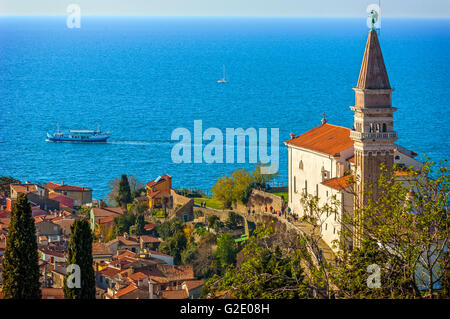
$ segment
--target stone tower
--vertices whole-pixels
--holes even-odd
[[[391,106],[392,91],[382,55],[377,33],[374,29],[370,29],[358,80],[355,90],[355,105],[350,107],[354,112],[354,128],[350,133],[350,137],[354,142],[356,177],[354,211],[357,225],[354,231],[354,247],[359,247],[360,241],[361,229],[358,225],[359,218],[358,208],[363,207],[368,199],[368,195],[364,193],[367,184],[376,186],[381,172],[380,167],[381,163],[385,163],[388,168],[392,168],[394,161],[394,143],[397,139],[397,134],[394,130],[393,123],[393,113],[396,109]],[[375,188],[373,196],[377,193]]]

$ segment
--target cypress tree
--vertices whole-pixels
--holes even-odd
[[[81,283],[80,288],[69,288],[67,285],[67,278],[73,273],[71,272],[67,274],[64,280],[64,293],[65,299],[95,299],[95,274],[93,266],[92,245],[93,240],[91,231],[89,226],[89,222],[85,219],[79,219],[74,222],[71,227],[71,232],[70,241],[68,247],[68,253],[67,266],[74,263],[80,267]]]
[[[39,271],[38,256],[38,251],[35,225],[30,205],[25,194],[19,194],[17,200],[12,207],[11,218],[4,256],[3,265],[3,293],[5,299],[41,299],[41,293],[39,279],[40,275]]]
[[[131,192],[127,175],[123,174],[119,183],[119,187],[118,194],[116,200],[120,207],[121,206],[125,208],[126,208],[126,204],[131,203],[132,199],[131,194]]]
[[[145,232],[145,219],[143,214],[138,214],[136,218],[135,227],[136,225],[136,230],[135,232],[137,236],[140,236],[144,234]]]

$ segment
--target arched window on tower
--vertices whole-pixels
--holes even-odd
[[[373,123],[370,123],[369,127],[369,131],[370,133],[374,132],[373,127]]]
[[[378,122],[376,125],[376,132],[379,133],[380,131],[380,125]]]
[[[383,123],[382,127],[382,131],[385,132],[387,132],[387,127],[386,123]]]

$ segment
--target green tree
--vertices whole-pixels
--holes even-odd
[[[176,264],[180,264],[182,260],[181,259],[181,255],[187,244],[187,240],[183,232],[179,232],[174,235],[174,236],[169,238],[168,241],[161,244],[159,250],[163,253],[167,254],[173,257],[174,257],[174,263]]]
[[[233,230],[234,228],[235,230],[238,226],[243,224],[243,217],[236,213],[230,211],[228,214],[228,218],[226,224],[227,227]]]
[[[213,228],[215,228],[216,224],[220,221],[220,218],[216,215],[211,215],[207,217],[207,219],[208,227]]]
[[[183,233],[183,227],[182,222],[175,218],[175,219],[161,223],[157,223],[156,226],[156,230],[158,234],[164,241],[168,240],[170,236],[171,237],[178,233]]]
[[[79,219],[74,221],[71,227],[71,232],[70,241],[68,247],[68,253],[67,266],[74,264],[79,266],[81,279],[80,280],[80,288],[69,288],[67,285],[67,281],[72,273],[68,273],[65,277],[64,282],[64,293],[65,299],[95,299],[96,290],[95,289],[95,273],[93,268],[92,245],[92,236],[88,221],[85,219]]]
[[[1,176],[0,179],[0,195],[2,195],[4,197],[10,197],[10,184],[13,183],[19,183],[20,181],[13,178],[14,177],[8,176]]]
[[[236,255],[239,249],[237,248],[233,238],[230,233],[226,233],[219,236],[217,240],[217,244],[216,255],[222,267],[225,268],[229,265],[235,264],[236,259]]]
[[[135,233],[137,236],[140,236],[144,234],[145,232],[145,222],[144,215],[142,214],[138,214],[140,215],[137,215],[135,224],[136,228]]]
[[[116,203],[120,206],[126,208],[128,203],[131,203],[132,200],[130,187],[129,182],[127,176],[123,174],[119,183],[118,193],[116,199]]]
[[[125,232],[129,232],[129,230],[131,226],[135,225],[136,219],[136,215],[128,213],[127,214],[123,214],[119,216],[114,219],[114,224],[116,231],[118,234],[122,234]]]
[[[25,194],[19,194],[17,199],[12,208],[9,229],[3,263],[3,294],[5,299],[41,299],[41,293],[39,279],[38,251],[35,225],[30,205]]]
[[[259,228],[255,231],[255,236],[251,236],[245,245],[243,252],[247,259],[241,265],[236,267],[232,265],[228,267],[223,276],[215,275],[206,282],[203,292],[204,296],[214,298],[215,294],[219,292],[228,292],[232,298],[245,299],[281,299],[304,298],[310,296],[309,289],[304,276],[300,257],[295,250],[289,251],[278,246],[270,245],[270,240],[266,241],[273,235],[273,228],[264,226]]]

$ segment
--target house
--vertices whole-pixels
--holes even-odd
[[[115,254],[120,250],[129,250],[134,253],[138,252],[140,245],[138,238],[134,236],[130,236],[125,232],[122,236],[118,236],[114,239],[106,243],[107,248],[114,254]]]
[[[92,203],[92,189],[84,187],[77,186],[66,184],[65,185],[63,180],[62,184],[58,184],[51,182],[44,185],[45,189],[49,191],[49,196],[53,196],[52,193],[57,193],[55,194],[63,195],[69,197],[75,202],[73,203],[74,207],[80,207]]]
[[[62,251],[50,250],[52,249],[46,248],[42,248],[38,250],[39,254],[41,260],[52,263],[65,263],[67,260],[66,254]]]
[[[147,183],[146,188],[148,203],[149,208],[158,208],[163,206],[163,200],[166,198],[169,204],[170,200],[172,185],[172,177],[166,174],[158,177],[154,180]]]
[[[49,193],[49,198],[55,201],[59,202],[61,208],[65,208],[66,207],[72,209],[74,208],[74,199],[68,196],[59,194],[60,193],[55,193],[51,192],[53,193]]]
[[[42,299],[64,299],[64,293],[63,288],[41,288],[41,291]]]
[[[189,299],[196,299],[200,298],[203,286],[204,286],[204,280],[189,280],[191,281],[186,281],[182,283],[182,289],[186,291]]]
[[[159,238],[158,238],[148,235],[141,235],[143,236],[139,236],[140,250],[142,251],[145,249],[153,250],[157,250],[158,249],[160,244],[163,241]]]
[[[288,184],[289,200],[288,205],[294,214],[302,218],[306,213],[300,202],[303,194],[318,196],[320,200],[319,205],[324,205],[333,195],[341,203],[337,213],[324,213],[320,218],[323,239],[335,252],[339,248],[333,246],[333,241],[342,242],[341,231],[343,227],[342,222],[345,216],[353,213],[355,205],[360,205],[366,199],[360,198],[361,202],[356,202],[353,193],[363,194],[363,185],[376,185],[380,174],[380,164],[385,163],[388,167],[392,167],[394,163],[404,166],[420,168],[421,163],[414,158],[418,154],[393,143],[397,140],[397,134],[394,130],[393,112],[397,109],[391,106],[391,89],[376,32],[371,30],[368,37],[357,85],[355,89],[355,106],[350,107],[354,114],[354,125],[352,129],[327,123],[325,113],[320,125],[298,136],[291,134],[291,138],[283,143],[288,147]]]
[[[105,219],[109,223],[114,220],[114,218],[118,217],[126,212],[126,210],[120,207],[105,207],[101,208],[97,207],[93,207],[90,211],[90,218],[91,230],[95,230],[96,225],[98,225],[100,220]],[[104,222],[103,220],[102,223]]]
[[[97,242],[93,242],[95,243],[92,243],[92,252],[93,260],[94,264],[99,264],[103,262],[111,261],[113,256],[113,255],[104,243]]]

